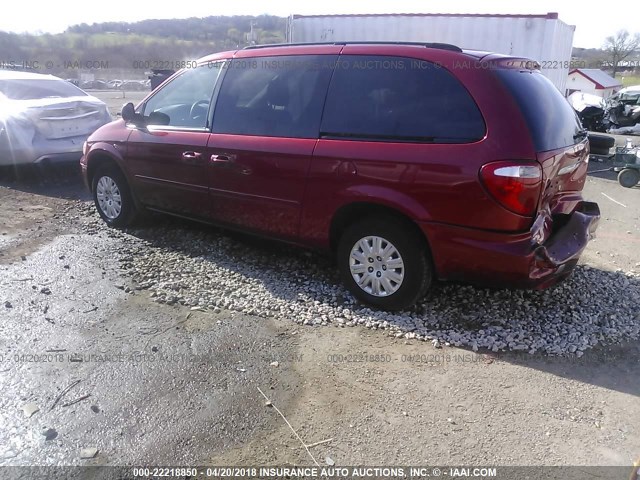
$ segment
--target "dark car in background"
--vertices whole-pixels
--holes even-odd
[[[149,73],[148,77],[150,84],[151,90],[154,90],[175,73],[175,70],[167,69],[154,69]]]
[[[384,309],[407,309],[425,294],[435,279],[463,281],[504,287],[545,288],[568,276],[597,226],[599,207],[582,199],[589,153],[586,134],[570,106],[532,61],[438,44],[383,44],[337,43],[258,47],[201,58],[197,67],[177,72],[137,106],[125,105],[121,119],[97,130],[88,140],[80,163],[101,217],[111,226],[127,226],[142,209],[169,213],[333,253],[346,286],[359,300]]]

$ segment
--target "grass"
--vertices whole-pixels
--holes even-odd
[[[640,85],[640,76],[632,74],[633,75],[627,75],[620,73],[617,76],[621,81],[625,87],[635,85]]]

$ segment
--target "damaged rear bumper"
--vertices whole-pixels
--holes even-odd
[[[561,279],[568,275],[575,265],[590,240],[594,238],[600,217],[600,211],[598,205],[592,202],[582,202],[570,216],[566,224],[549,238],[543,245],[539,245],[534,251],[534,262],[530,272],[530,283],[539,288],[544,288]]]
[[[455,280],[495,287],[538,289],[546,288],[560,282],[570,274],[587,244],[594,236],[600,217],[599,207],[596,203],[580,201],[571,214],[565,216],[561,227],[556,226],[554,230],[544,237],[534,230],[519,234],[506,234],[431,223],[424,223],[420,225],[429,240],[437,276],[444,280]]]
[[[82,145],[88,136],[80,136],[67,139],[45,140],[41,140],[28,145],[12,145],[12,149],[6,146],[4,148],[0,147],[0,166],[10,166],[36,164],[46,162],[56,163],[61,162],[78,162],[82,155]]]

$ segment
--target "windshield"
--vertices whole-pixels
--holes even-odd
[[[88,96],[85,92],[72,84],[62,80],[48,79],[22,79],[0,80],[0,92],[7,98],[13,100],[29,100],[49,98],[61,98],[81,96]]]

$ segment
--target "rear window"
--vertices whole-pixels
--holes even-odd
[[[13,79],[9,80],[0,80],[0,91],[6,98],[14,100],[29,100],[51,98],[62,98],[78,96],[86,96],[86,93],[72,84],[63,80],[47,79]]]
[[[574,145],[578,139],[583,139],[579,134],[582,128],[573,109],[566,100],[548,79],[538,72],[526,71],[511,69],[496,69],[498,76],[512,94],[522,111],[531,132],[536,150],[540,152],[552,150]]]

